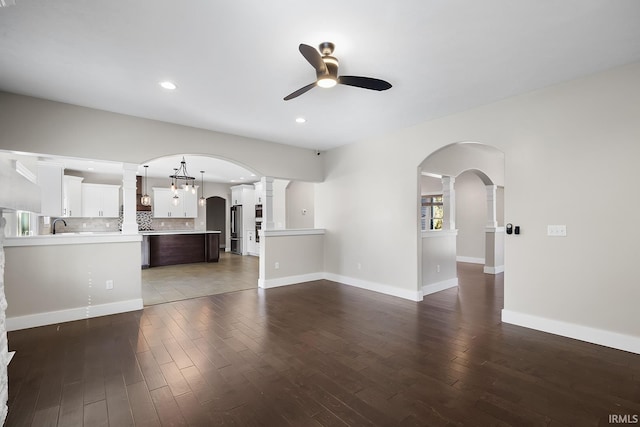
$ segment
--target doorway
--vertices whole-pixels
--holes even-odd
[[[206,230],[210,231],[215,230],[221,231],[219,242],[220,242],[220,248],[222,249],[226,248],[226,201],[223,197],[214,196],[206,199]]]
[[[469,262],[483,264],[484,273],[497,274],[504,271],[504,227],[498,225],[503,221],[504,153],[492,146],[471,142],[464,142],[447,145],[428,156],[419,166],[421,207],[426,195],[435,194],[442,198],[442,229],[429,229],[425,227],[428,210],[422,209],[420,220],[421,242],[419,246],[420,269],[419,273],[422,280],[422,294],[425,295],[458,285],[457,262]]]

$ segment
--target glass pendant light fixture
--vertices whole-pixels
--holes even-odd
[[[206,171],[200,171],[201,173],[201,196],[198,201],[198,203],[200,207],[204,207],[206,204],[206,199],[204,196],[204,178],[203,180],[204,172]]]
[[[151,206],[151,199],[147,192],[147,181],[148,181],[147,177],[147,173],[148,165],[144,165],[145,170],[144,185],[144,193],[141,198],[141,205],[146,206]]]
[[[175,193],[177,190],[176,179],[175,181],[174,177],[177,173],[178,168],[174,168],[174,174],[175,175],[171,176],[170,175],[171,181],[170,189]]]

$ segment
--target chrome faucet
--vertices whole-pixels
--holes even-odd
[[[56,234],[55,226],[58,221],[62,221],[65,227],[67,226],[67,225],[66,221],[62,218],[57,218],[52,222],[51,226],[52,230],[52,234]]]

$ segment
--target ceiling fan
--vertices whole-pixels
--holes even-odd
[[[381,91],[389,89],[393,86],[386,81],[374,78],[357,76],[338,76],[338,68],[339,64],[338,59],[330,55],[334,52],[334,44],[329,42],[324,42],[319,45],[319,51],[309,45],[303,44],[299,44],[299,51],[309,63],[313,66],[316,71],[317,78],[315,82],[305,86],[284,97],[285,101],[298,97],[316,86],[324,88],[330,88],[337,84],[341,84],[373,90]]]

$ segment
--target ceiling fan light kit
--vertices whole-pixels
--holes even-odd
[[[331,88],[337,84],[341,84],[373,90],[382,91],[391,88],[391,84],[383,80],[368,77],[352,76],[338,76],[339,61],[336,57],[331,56],[335,47],[333,43],[327,42],[322,42],[317,50],[309,45],[299,44],[299,51],[308,62],[313,66],[316,71],[316,81],[299,89],[284,97],[285,101],[298,97],[316,86],[323,88]]]

